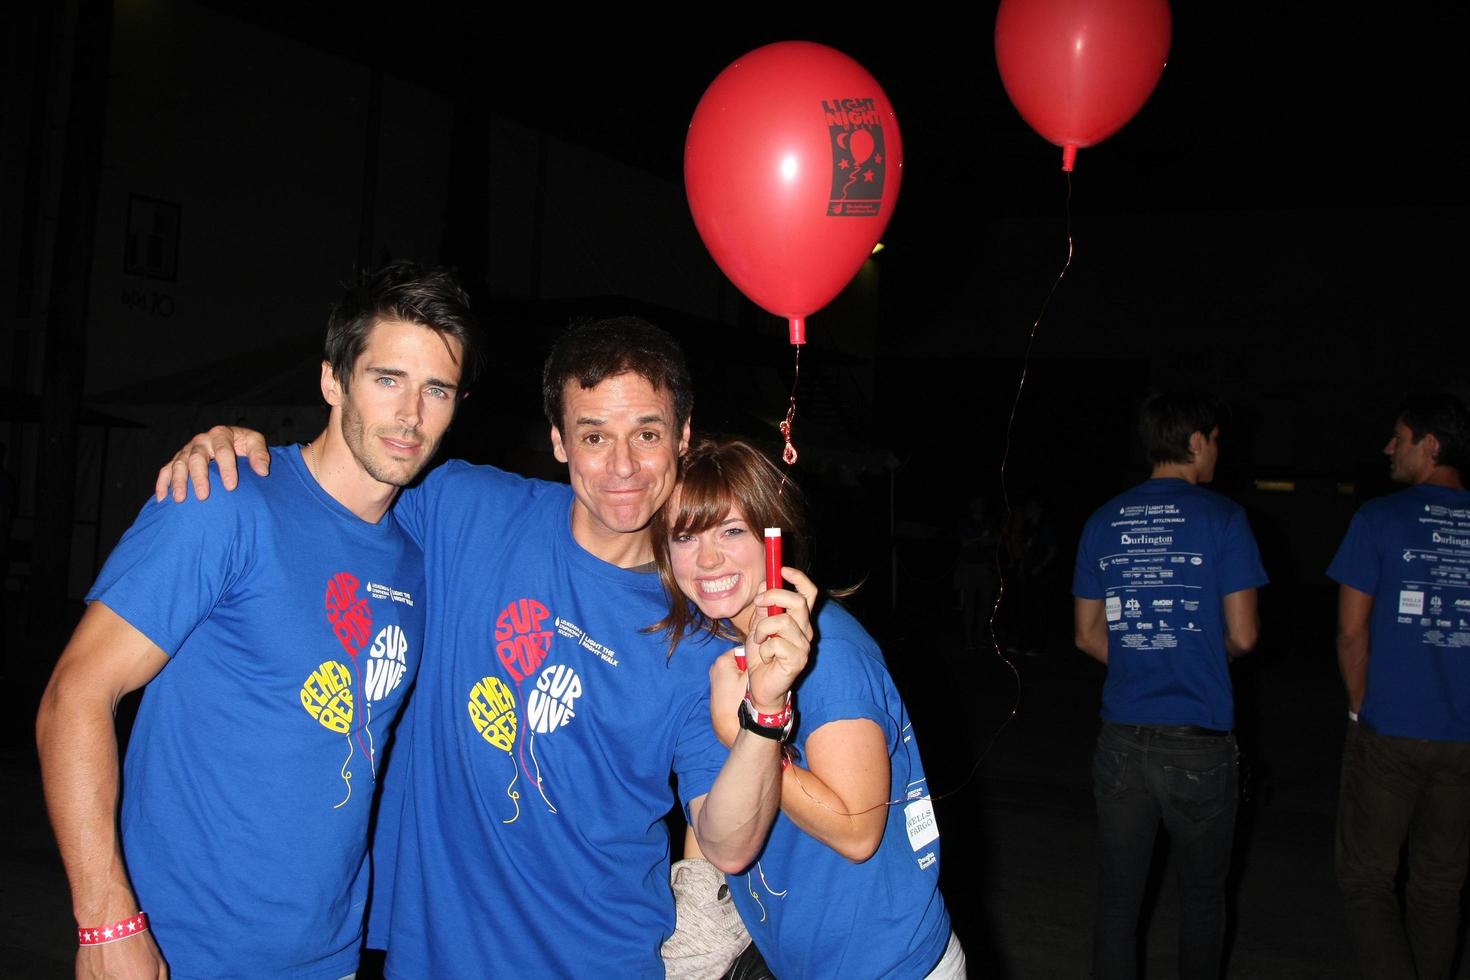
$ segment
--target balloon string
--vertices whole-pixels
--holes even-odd
[[[756,868],[763,887],[770,896],[784,898],[788,893],[790,889],[785,889],[778,891],[772,888],[766,878],[763,866],[761,862],[757,861]]]
[[[352,786],[351,782],[353,774],[347,767],[351,763],[354,753],[352,736],[349,731],[346,740],[349,751],[340,770],[340,774],[346,787],[346,794],[342,800],[332,808],[337,809],[348,803],[352,794]]]
[[[514,787],[519,778],[519,768],[516,764],[514,753],[509,753],[514,773],[513,778],[506,788],[506,795],[513,803],[515,807],[515,813],[511,818],[502,820],[502,824],[510,824],[518,820],[520,813],[519,801],[520,793]]]
[[[793,385],[790,393],[788,408],[784,419],[778,426],[785,444],[781,456],[788,468],[797,462],[799,455],[792,439],[792,431],[796,408],[796,394],[800,377],[800,359],[801,345],[795,345]],[[783,470],[781,485],[777,493],[783,492],[787,481],[787,474]]]
[[[362,704],[360,706],[366,720],[364,725],[356,734],[358,744],[363,750],[369,761],[373,777],[376,778],[375,754],[372,747],[362,741],[364,730],[372,741],[370,704],[362,682],[358,659],[358,651],[349,650],[353,671],[354,688],[361,697]]]
[[[1067,256],[1030,328],[1015,396],[1008,421],[1000,470],[1001,487],[1006,510],[1002,526],[1008,528],[1012,512],[1006,482],[1007,467],[1017,411],[1028,375],[1029,361],[1040,324],[1050,303],[1071,265],[1074,253],[1070,206],[1072,193],[1071,174],[1066,173],[1065,219]],[[1022,689],[1020,674],[1014,663],[1001,651],[994,627],[1005,593],[1005,580],[1000,557],[1001,542],[998,541],[993,554],[997,570],[998,590],[989,621],[991,640],[996,657],[1011,671],[1015,684],[1015,697],[1010,711],[985,743],[968,774],[956,786],[941,793],[919,798],[933,801],[943,800],[963,790],[974,780],[979,768],[1001,733],[1018,714]],[[856,816],[881,807],[900,805],[910,802],[907,798],[885,801],[855,812],[839,810],[816,798],[802,783],[796,766],[791,766],[791,773],[804,794],[816,804],[832,812],[846,816]]]
[[[766,911],[763,903],[751,884],[751,876],[754,872],[748,872],[745,876],[745,880],[747,891],[750,896],[756,903],[761,912],[760,922],[765,923],[767,916]]]
[[[530,746],[530,752],[532,760],[535,765],[535,784],[544,802],[552,813],[559,812],[546,795],[544,791],[544,782],[539,765],[539,761],[536,757],[534,747],[535,735],[533,731],[527,740]]]
[[[1040,325],[1053,298],[1070,268],[1074,254],[1071,214],[1072,181],[1070,172],[1064,172],[1066,187],[1064,214],[1067,255],[1041,306],[1029,332],[1015,395],[1008,419],[1003,454],[999,470],[1004,509],[1002,528],[1008,529],[1011,525],[1012,511],[1007,481],[1007,466],[1013,438],[1016,416],[1028,376],[1030,359]],[[1014,662],[1003,654],[995,629],[996,621],[1006,593],[1006,581],[999,553],[1005,538],[1002,534],[997,540],[994,553],[998,586],[989,621],[990,637],[995,656],[1011,671],[1015,685],[1015,697],[1010,711],[985,743],[969,774],[959,786],[933,798],[942,799],[957,792],[972,781],[996,740],[1018,714],[1022,693],[1021,676]]]
[[[1029,332],[1016,392],[1008,419],[1002,459],[999,470],[1004,509],[1002,528],[1009,528],[1013,511],[1011,506],[1007,481],[1007,465],[1012,443],[1016,415],[1028,376],[1029,362],[1041,321],[1052,299],[1070,267],[1074,252],[1074,243],[1071,228],[1070,202],[1072,193],[1071,174],[1066,172],[1067,192],[1065,202],[1065,221],[1067,245],[1067,256],[1063,266],[1053,283]],[[1015,667],[1002,654],[995,636],[994,625],[1006,591],[1003,566],[999,559],[1003,540],[997,540],[995,555],[999,586],[989,622],[992,642],[996,653],[1015,672]],[[1016,680],[1019,688],[1019,673]]]

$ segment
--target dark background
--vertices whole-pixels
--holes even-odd
[[[1217,488],[1247,506],[1271,575],[1262,650],[1238,683],[1243,733],[1314,852],[1329,835],[1341,704],[1332,667],[1331,588],[1321,574],[1355,506],[1388,488],[1382,456],[1397,398],[1412,388],[1470,389],[1463,310],[1466,118],[1464,3],[1422,3],[1352,12],[1339,4],[1176,4],[1170,64],[1150,101],[1115,137],[1081,152],[1069,185],[1059,157],[1011,108],[994,65],[992,3],[942,15],[907,9],[619,11],[603,18],[413,5],[21,0],[0,13],[0,437],[13,509],[0,558],[6,755],[31,787],[30,724],[38,691],[81,609],[79,597],[152,484],[150,471],[192,432],[214,421],[245,421],[279,441],[310,438],[321,424],[315,383],[324,308],[354,268],[401,255],[458,267],[493,335],[490,371],[451,434],[449,453],[555,478],[536,389],[548,341],[571,316],[636,311],[673,331],[686,346],[696,378],[695,428],[741,432],[772,448],[795,376],[783,325],[730,288],[700,245],[682,198],[682,140],[701,91],[728,62],[761,43],[802,37],[845,50],[884,84],[904,133],[904,187],[882,251],[833,305],[811,317],[797,391],[797,468],[819,519],[814,569],[824,583],[866,582],[854,603],[885,644],[940,777],[959,789],[951,818],[967,830],[945,859],[950,904],[975,911],[960,934],[994,970],[1036,976],[1066,942],[1039,942],[1031,960],[1013,951],[1046,915],[1017,926],[995,892],[1000,853],[1035,857],[1019,874],[1087,858],[1010,839],[995,806],[1077,815],[1075,846],[1086,850],[1085,760],[1101,674],[1070,648],[1067,572],[1082,519],[1145,469],[1132,432],[1138,401],[1151,387],[1200,386],[1231,406]],[[1037,601],[1049,613],[1047,649],[1017,666],[963,654],[951,588],[955,530],[967,496],[1044,501],[1063,569]],[[1304,888],[1300,903],[1328,915],[1336,898],[1321,862],[1269,892]],[[1073,871],[1080,934],[1085,941],[1089,871]],[[1067,253],[1069,227],[1076,257],[1027,344]],[[36,868],[48,861],[44,828],[35,835]]]

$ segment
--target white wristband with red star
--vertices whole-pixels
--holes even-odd
[[[140,911],[135,915],[108,925],[96,927],[78,927],[78,941],[81,946],[93,946],[111,943],[148,931],[149,923],[147,913]]]

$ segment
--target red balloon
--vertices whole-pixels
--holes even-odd
[[[1004,87],[1021,116],[1044,138],[1064,149],[1063,169],[1070,172],[1077,148],[1095,145],[1115,133],[1137,113],[1155,88],[1165,66],[1171,40],[1171,16],[1167,0],[1002,0],[997,16],[995,34],[996,57]]]
[[[809,42],[781,42],[754,50],[727,67],[707,89],[692,117],[685,152],[686,191],[696,227],[717,264],[742,292],[761,307],[790,321],[792,343],[804,343],[804,317],[827,305],[856,274],[885,230],[897,197],[902,174],[902,146],[896,117],[884,92],[870,74],[846,54]]]

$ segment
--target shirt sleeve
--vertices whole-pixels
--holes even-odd
[[[1345,536],[1327,570],[1327,575],[1335,581],[1369,595],[1376,595],[1381,565],[1377,546],[1371,530],[1369,517],[1361,510],[1353,517]]]
[[[498,528],[516,519],[546,488],[559,485],[522,478],[485,465],[472,465],[462,460],[448,460],[434,467],[419,484],[401,491],[394,505],[393,515],[400,528],[423,550],[428,551],[427,540],[455,539],[462,536],[483,537],[491,526]]]
[[[1264,585],[1269,581],[1260,557],[1259,551],[1244,510],[1233,507],[1227,520],[1220,551],[1219,570],[1220,595],[1227,595],[1239,591]]]
[[[888,678],[884,667],[847,640],[840,638],[820,639],[812,655],[817,666],[800,682],[795,697],[800,740],[804,740],[823,726],[833,721],[863,719],[871,720],[883,731],[889,754],[896,750],[900,735],[898,719],[885,706],[889,701],[886,692]]]
[[[680,798],[686,821],[690,819],[689,801],[708,794],[729,753],[715,735],[710,718],[710,702],[707,684],[701,696],[690,700],[676,736],[674,764]]]
[[[257,478],[242,475],[239,488],[233,493],[224,492],[215,469],[211,467],[211,495],[202,502],[191,497],[181,503],[148,501],[107,560],[86,601],[101,601],[171,657],[199,624],[205,620],[245,569],[250,549],[241,545],[250,532],[242,515],[260,500]]]
[[[1105,589],[1101,574],[1090,548],[1090,539],[1092,535],[1092,521],[1085,526],[1079,542],[1074,565],[1074,575],[1072,589],[1074,597],[1086,599],[1102,599],[1105,595]]]

